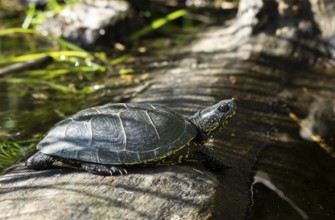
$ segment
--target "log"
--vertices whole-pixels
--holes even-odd
[[[302,119],[308,115],[309,105],[320,96],[334,99],[333,81],[335,72],[332,63],[331,41],[325,41],[321,19],[315,21],[312,13],[317,13],[316,1],[242,1],[236,18],[231,25],[208,28],[197,35],[193,41],[170,57],[171,61],[142,62],[141,66],[150,69],[153,80],[148,88],[142,93],[131,99],[130,102],[149,102],[163,104],[180,112],[185,115],[191,115],[197,110],[223,99],[234,97],[238,103],[238,112],[230,125],[223,132],[207,144],[229,168],[219,173],[213,173],[199,164],[185,164],[167,167],[132,168],[129,175],[102,177],[71,169],[60,168],[42,171],[32,171],[19,164],[0,178],[0,218],[51,219],[206,219],[243,219],[247,218],[262,219],[284,218],[297,219],[331,219],[335,217],[332,195],[335,183],[334,160],[317,142],[308,142],[299,136],[299,124],[292,118],[293,114]],[[335,5],[330,1],[323,1],[327,5]]]

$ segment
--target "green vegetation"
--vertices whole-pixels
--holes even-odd
[[[188,11],[184,9],[180,9],[180,10],[175,11],[162,18],[157,19],[152,22],[149,26],[147,26],[140,30],[132,34],[129,38],[130,41],[133,41],[138,39],[147,34],[152,32],[165,25],[169,22],[174,20],[185,15]]]
[[[12,164],[19,159],[27,155],[28,149],[30,149],[34,147],[37,141],[37,139],[28,140],[24,141],[21,141],[13,139],[5,139],[0,141],[0,162],[1,160],[0,167],[0,171]]]

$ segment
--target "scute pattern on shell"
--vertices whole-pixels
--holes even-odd
[[[38,145],[37,148],[43,153],[68,159],[105,164],[131,164],[142,163],[145,161],[154,161],[183,147],[195,137],[197,133],[197,129],[194,125],[181,115],[167,108],[150,104],[139,104],[109,104],[91,108],[81,111],[69,118],[62,121],[56,125]]]

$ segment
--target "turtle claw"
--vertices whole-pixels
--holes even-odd
[[[95,163],[82,162],[81,167],[86,171],[94,174],[101,175],[110,175],[112,176],[116,174],[117,173],[121,175],[126,174],[127,174],[127,172],[124,168],[115,166],[99,164]]]
[[[122,170],[118,170],[120,175],[124,175],[123,174]]]
[[[111,166],[110,168],[109,166],[110,174],[113,175],[116,173],[120,174],[118,175],[122,175],[127,174],[127,172],[124,168],[120,168],[115,166]]]
[[[119,175],[123,175],[122,169],[120,169],[116,167],[113,166],[111,167],[110,168],[112,172],[111,176],[112,175],[116,173],[119,173]]]
[[[117,172],[121,175],[126,175],[127,173],[126,169],[122,168],[114,167],[114,166],[110,168],[113,169],[113,173],[116,173]]]
[[[108,166],[108,170],[111,176],[112,175],[113,175],[117,173],[120,175],[128,174],[127,173],[127,171],[123,168],[118,167],[114,166],[110,166],[109,168]],[[107,165],[106,166],[107,168]]]
[[[108,173],[112,176],[113,175],[113,171],[111,170],[109,170]]]

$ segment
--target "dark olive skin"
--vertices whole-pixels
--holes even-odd
[[[122,174],[127,173],[125,166],[142,165],[176,164],[186,161],[202,161],[210,168],[215,170],[223,166],[203,144],[211,137],[220,131],[236,113],[236,104],[234,99],[228,99],[202,110],[198,111],[194,116],[187,118],[172,110],[159,105],[139,103],[128,103],[108,104],[86,109],[58,123],[49,132],[37,145],[38,152],[26,160],[26,167],[34,169],[44,169],[50,167],[56,160],[71,164],[76,163],[88,172],[101,175],[112,175],[116,173]]]

